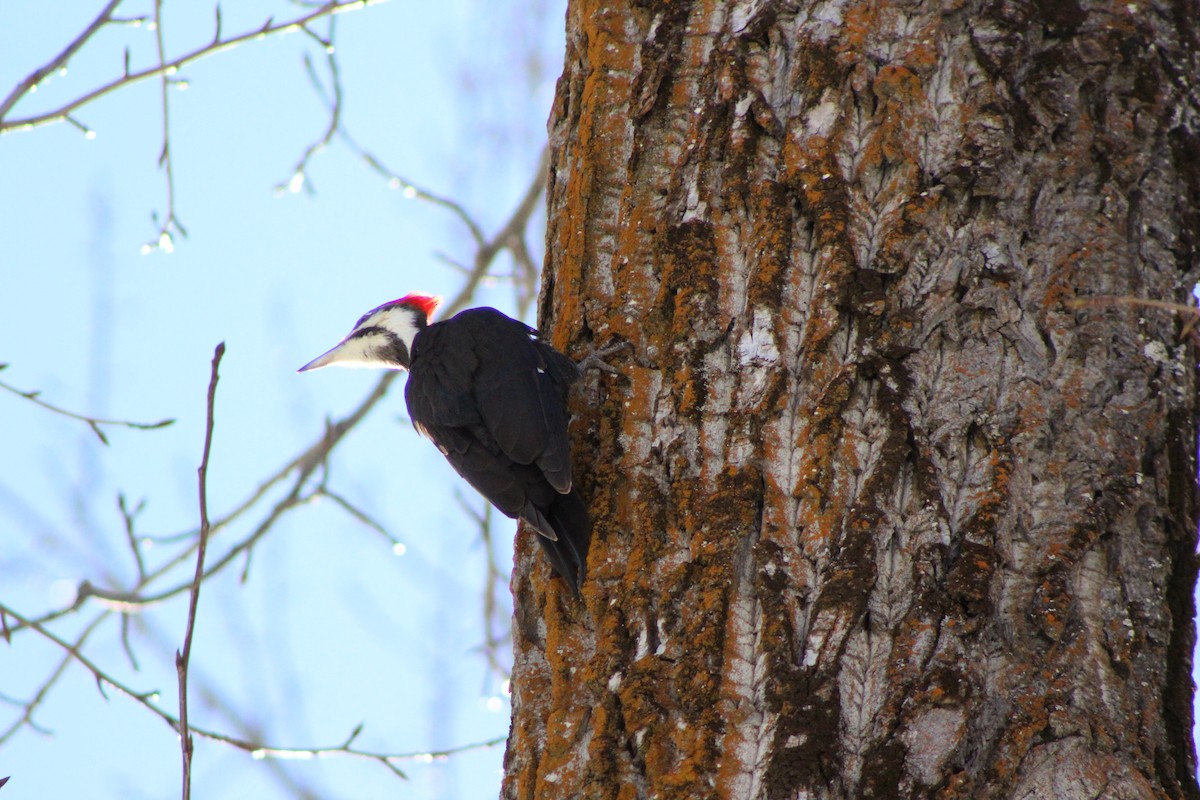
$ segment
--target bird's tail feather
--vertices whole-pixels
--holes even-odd
[[[591,522],[585,506],[577,491],[573,489],[570,493],[558,495],[546,511],[546,515],[557,537],[557,542],[542,536],[537,537],[544,548],[555,571],[565,579],[577,597],[586,574],[586,560],[590,542]]]

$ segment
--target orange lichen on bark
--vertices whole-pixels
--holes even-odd
[[[938,24],[932,22],[925,26],[914,36],[901,58],[904,65],[919,75],[924,76],[934,71],[938,66],[940,53],[936,43],[939,36]]]
[[[792,259],[792,223],[791,198],[785,187],[774,181],[762,181],[754,184],[750,194],[752,227],[751,239],[757,251],[753,253],[754,260],[747,286],[747,299],[751,305],[762,304],[769,308],[778,308],[783,281]]]
[[[1045,694],[1053,676],[1045,670],[1032,667],[1022,675],[1022,685],[1013,687],[1014,717],[997,746],[997,756],[994,760],[992,768],[999,785],[1007,785],[1012,781],[1022,766],[1023,760],[1032,745],[1047,732],[1054,701]]]
[[[837,47],[840,61],[845,64],[859,62],[875,30],[878,18],[886,4],[882,2],[856,3],[847,5],[843,11],[844,19]]]
[[[589,17],[590,23],[586,32],[587,57],[593,68],[584,79],[582,105],[589,108],[603,108],[628,104],[632,75],[631,67],[636,51],[635,45],[625,39],[624,17],[617,8],[601,5]],[[628,122],[617,114],[591,114],[586,116],[588,124],[580,129],[580,146],[586,150],[596,172],[603,172],[607,161],[619,153],[621,149],[612,147],[625,139]]]
[[[897,163],[912,168],[916,167],[917,140],[925,125],[926,115],[922,112],[925,101],[925,91],[919,76],[906,67],[897,65],[883,65],[876,73],[870,88],[882,106],[881,122],[877,135],[878,153],[888,161],[888,169],[894,169]],[[864,167],[872,169],[879,167],[877,163],[864,159]],[[868,150],[873,157],[874,150]]]

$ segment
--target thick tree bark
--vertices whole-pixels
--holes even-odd
[[[582,603],[554,581],[527,534],[520,539],[516,572],[514,711],[504,798],[1197,797],[1191,709],[1196,526],[1196,352],[1177,314],[1103,297],[1188,302],[1200,246],[1200,44],[1197,0],[1142,4],[1057,2],[654,2],[571,0],[566,63],[552,115],[549,252],[541,310],[558,346],[578,356],[616,340],[632,346],[613,360],[623,376],[591,375],[575,399],[576,471],[597,522]]]

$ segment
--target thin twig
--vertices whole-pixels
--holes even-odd
[[[154,240],[143,245],[141,251],[144,255],[156,249],[168,255],[174,251],[173,229],[186,238],[188,232],[176,216],[172,158],[170,144],[169,102],[170,76],[175,70],[163,69],[160,75],[161,81],[161,102],[163,142],[159,158],[159,166],[164,170],[167,196],[167,210],[165,218]],[[160,66],[166,63],[162,14],[162,0],[154,0],[154,17],[157,53]]]
[[[1077,297],[1066,301],[1065,305],[1070,308],[1075,309],[1108,305],[1126,305],[1156,308],[1193,316],[1200,314],[1200,308],[1183,304],[1124,295],[1096,295],[1098,296]]]
[[[36,623],[30,626],[63,648],[67,652],[49,676],[42,683],[29,701],[22,703],[23,715],[0,734],[0,746],[2,746],[22,728],[28,726],[42,734],[51,733],[34,721],[33,715],[72,662],[87,639],[108,616],[110,612],[104,611],[99,614],[84,627],[76,636],[73,644],[58,639]],[[0,613],[7,617],[11,616],[22,624],[27,624],[25,618],[0,603]]]
[[[219,572],[238,556],[249,551],[274,525],[284,513],[309,501],[313,495],[306,495],[302,491],[313,473],[327,458],[329,453],[344,436],[357,425],[385,394],[390,383],[398,373],[390,372],[385,374],[365,400],[350,414],[335,424],[327,426],[325,436],[306,450],[268,480],[265,484],[274,484],[295,470],[296,474],[289,493],[274,505],[268,514],[249,535],[233,546],[205,571],[205,579]],[[80,598],[95,598],[124,613],[132,613],[156,604],[188,590],[191,585],[190,580],[151,595],[139,594],[146,585],[165,575],[194,552],[194,545],[149,574],[131,593],[101,589],[84,580],[79,589]],[[229,514],[220,524],[224,525],[233,521]],[[238,512],[249,509],[250,505],[243,503]],[[218,522],[213,522],[210,534],[217,529]],[[261,486],[256,495],[260,496],[263,490]]]
[[[321,44],[326,55],[326,61],[330,76],[331,96],[327,95],[314,68],[312,59],[307,52],[304,57],[305,69],[311,83],[320,97],[327,102],[329,110],[329,122],[322,136],[309,145],[293,169],[291,178],[285,183],[281,183],[276,186],[276,193],[288,192],[297,193],[303,187],[309,195],[314,193],[312,182],[308,177],[307,170],[309,161],[329,145],[341,124],[343,93],[338,63],[334,43],[336,18],[330,17],[329,39],[322,39],[305,26],[304,31]]]
[[[132,623],[132,619],[130,615],[121,615],[121,638],[122,648],[128,659],[132,668],[136,671],[140,671],[139,663],[134,652],[132,644],[130,640],[130,630]]]
[[[36,621],[26,617],[5,604],[0,602],[0,610],[61,648],[69,657],[89,670],[99,685],[107,685],[115,689],[120,693],[151,709],[161,717],[166,714],[150,703],[150,698],[156,698],[158,693],[154,691],[140,693],[114,679],[81,652],[83,635],[79,636],[76,644],[65,641]],[[83,633],[89,633],[110,612],[104,612],[95,619]],[[167,714],[166,717],[173,727],[177,727],[177,720]]]
[[[359,725],[343,745],[323,748],[291,748],[261,747],[251,752],[255,758],[308,759],[341,754],[378,761],[391,768],[401,777],[408,777],[393,765],[398,762],[415,761],[428,763],[466,752],[491,748],[503,743],[507,740],[506,736],[496,737],[486,740],[456,747],[433,751],[423,751],[400,754],[387,754],[354,748],[349,745],[361,730]]]
[[[344,127],[339,129],[339,135],[351,150],[362,159],[367,166],[387,180],[390,188],[401,190],[405,198],[420,200],[447,209],[463,223],[470,233],[477,247],[481,249],[488,244],[488,240],[482,229],[460,203],[421,187],[390,169],[373,154],[360,145]]]
[[[441,259],[466,274],[466,282],[455,301],[443,308],[446,317],[459,310],[458,299],[471,297],[499,253],[508,249],[517,265],[513,278],[516,285],[518,306],[524,313],[535,298],[538,269],[529,251],[523,234],[544,192],[549,161],[549,148],[544,146],[532,179],[516,209],[498,233],[489,239],[481,226],[461,203],[422,187],[391,169],[358,142],[341,122],[342,91],[335,53],[335,31],[331,20],[329,39],[321,39],[305,27],[306,32],[325,47],[331,76],[331,96],[327,94],[314,69],[310,58],[306,55],[305,64],[313,88],[329,107],[330,120],[323,136],[308,147],[297,164],[288,182],[277,185],[276,190],[298,192],[302,186],[309,187],[307,172],[309,161],[328,146],[335,132],[343,141],[367,166],[387,180],[389,187],[400,190],[406,198],[419,200],[447,209],[466,227],[477,247],[472,267],[459,264],[443,254]]]
[[[150,430],[166,427],[175,423],[174,419],[165,419],[152,423],[142,423],[122,420],[99,418],[70,411],[54,405],[40,399],[40,390],[24,391],[0,381],[0,388],[28,400],[45,409],[60,415],[86,423],[104,444],[109,444],[107,439],[100,426],[117,426],[142,430]],[[8,365],[0,364],[0,371]]]
[[[380,523],[339,494],[334,492],[322,484],[315,492],[316,496],[328,498],[359,522],[382,535],[394,548],[402,543],[395,537]]]
[[[18,84],[0,104],[0,131],[4,128],[3,121],[9,112],[19,100],[40,84],[46,77],[65,66],[69,59],[107,23],[114,21],[112,15],[123,0],[111,0],[90,24],[56,56],[48,62],[34,71]]]
[[[199,597],[204,571],[204,562],[209,532],[209,522],[207,506],[207,474],[213,433],[215,396],[219,373],[219,365],[226,349],[223,342],[216,347],[212,361],[210,381],[208,390],[206,424],[202,458],[198,471],[198,490],[200,525],[195,574],[191,587],[189,609],[182,651],[175,652],[179,686],[179,730],[182,754],[182,800],[190,800],[193,742],[188,719],[187,689],[188,671]]]
[[[271,20],[259,28],[225,39],[221,39],[219,28],[213,40],[206,44],[171,60],[137,72],[124,71],[122,75],[51,111],[9,121],[0,116],[0,133],[29,130],[43,125],[62,122],[76,110],[114,91],[149,78],[175,71],[195,61],[235,47],[246,42],[278,34],[299,31],[316,19],[358,10],[387,0],[330,0],[308,13],[285,22],[275,23]]]
[[[1189,305],[1125,295],[1097,295],[1085,297],[1078,297],[1065,301],[1067,308],[1078,309],[1111,305],[1126,305],[1138,307],[1147,307],[1170,311],[1181,315],[1186,319],[1179,335],[1180,341],[1189,335],[1200,321],[1200,308]]]
[[[545,188],[549,159],[548,147],[544,147],[532,180],[517,207],[504,226],[488,241],[478,248],[474,262],[474,268],[460,290],[459,297],[470,297],[486,274],[491,263],[501,251],[511,248],[514,242],[523,241],[521,236],[535,210]]]
[[[515,300],[520,317],[524,315],[537,298],[537,282],[539,271],[530,252],[522,230],[510,237],[508,248],[514,262],[515,269],[512,279],[516,296]]]
[[[146,569],[143,555],[135,531],[135,521],[137,516],[144,508],[146,502],[140,501],[132,511],[129,510],[123,493],[118,493],[118,507],[123,519],[127,542],[132,552],[140,581],[144,580],[146,576]]]

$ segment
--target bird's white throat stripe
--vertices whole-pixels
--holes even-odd
[[[356,329],[375,327],[383,328],[396,335],[404,344],[407,350],[411,353],[412,343],[419,330],[414,319],[418,313],[416,310],[404,307],[394,306],[379,309],[361,322]]]

